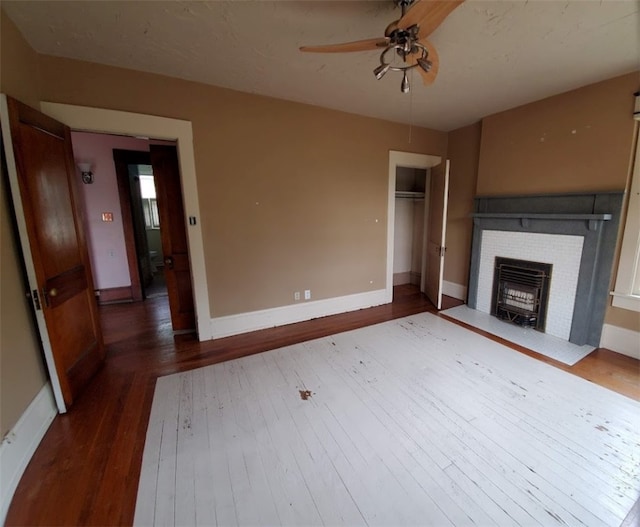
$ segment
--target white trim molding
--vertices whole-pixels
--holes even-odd
[[[463,301],[466,303],[467,297],[467,286],[459,284],[445,280],[443,280],[443,294]]]
[[[640,297],[638,293],[640,289],[640,157],[640,141],[636,136],[636,147],[634,164],[628,197],[628,205],[614,291],[610,294],[614,295],[611,303],[615,307],[636,311],[640,311]]]
[[[30,460],[57,413],[57,408],[50,383],[46,383],[22,415],[16,424],[3,439],[0,448],[0,497],[1,501],[0,516],[0,524],[4,525],[9,506],[19,482]]]
[[[390,150],[389,155],[387,225],[387,252],[386,275],[386,303],[392,302],[393,296],[393,267],[395,224],[395,207],[396,173],[397,167],[403,167],[423,169],[427,169],[439,165],[443,159],[439,156],[412,153]],[[428,190],[430,181],[428,178],[425,185]],[[424,198],[428,203],[428,197]],[[427,220],[425,215],[425,226]],[[421,286],[421,291],[425,288]]]
[[[640,360],[640,332],[635,331],[604,323],[600,344],[600,347],[608,349]]]
[[[196,224],[187,226],[188,241],[198,336],[201,341],[211,339],[209,319],[211,315],[204,252],[202,225],[198,195],[193,144],[192,123],[184,120],[127,112],[47,102],[41,102],[42,112],[66,124],[75,130],[147,137],[154,139],[175,140],[177,144],[184,204],[185,216],[192,216],[198,218]]]
[[[640,296],[638,295],[617,293],[618,292],[611,292],[612,298],[612,306],[624,309],[631,310],[640,312]]]
[[[211,318],[211,333],[214,338],[221,338],[248,332],[305,321],[317,318],[376,306],[388,303],[385,289],[368,292],[308,302],[302,302],[290,305],[269,309],[219,317]]]

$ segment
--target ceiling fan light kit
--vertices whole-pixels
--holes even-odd
[[[380,64],[379,66],[374,69],[374,74],[376,79],[378,80],[382,78],[387,72],[390,68],[390,64]]]
[[[402,93],[408,93],[410,90],[410,86],[406,71],[404,71],[403,75],[403,79],[401,85],[401,89]]]
[[[428,59],[429,53],[425,46],[415,40],[410,36],[406,37],[404,33],[411,35],[411,33],[402,31],[403,35],[398,39],[393,35],[390,40],[391,44],[387,46],[380,56],[380,65],[373,70],[374,76],[379,81],[389,70],[403,72],[403,79],[401,85],[401,89],[402,93],[409,93],[410,87],[407,75],[407,71],[414,68],[419,67],[426,73],[431,71],[433,63]],[[403,65],[395,66],[392,65],[393,56],[388,60],[388,54],[393,51],[403,60]],[[420,55],[413,64],[407,62],[410,56],[418,54]]]
[[[373,71],[375,78],[379,81],[389,70],[402,72],[401,92],[408,94],[410,87],[407,71],[417,67],[425,84],[431,84],[437,75],[439,60],[435,49],[426,39],[463,0],[393,0],[394,4],[402,9],[402,17],[388,25],[383,38],[320,46],[302,46],[301,51],[323,53],[365,51],[384,48],[380,56],[380,64]],[[392,63],[397,56],[402,62]]]

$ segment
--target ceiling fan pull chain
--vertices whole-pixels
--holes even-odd
[[[413,91],[409,91],[409,114],[410,112],[409,119],[409,138],[408,143],[411,144],[412,140],[412,131],[414,119],[412,118],[414,117],[413,110]],[[413,82],[413,71],[411,71],[412,79],[411,79]],[[406,77],[406,73],[405,71],[405,75]]]

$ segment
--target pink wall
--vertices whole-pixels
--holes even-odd
[[[149,141],[130,137],[80,132],[72,132],[73,151],[76,162],[91,162],[94,176],[94,184],[81,184],[81,194],[84,200],[85,222],[90,256],[96,289],[104,289],[131,286],[130,281],[116,176],[112,150],[115,148],[142,151],[149,151]],[[113,212],[113,222],[102,222],[102,212]],[[81,173],[77,169],[79,179]]]

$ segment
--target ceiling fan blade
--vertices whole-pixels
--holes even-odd
[[[397,26],[402,29],[406,29],[416,24],[419,25],[419,37],[422,38],[429,36],[445,20],[447,16],[461,4],[465,0],[417,0],[409,9],[405,15],[398,21]]]
[[[415,68],[421,75],[425,85],[429,85],[434,82],[439,70],[439,57],[437,52],[432,43],[425,39],[421,39],[419,42],[428,50],[428,60],[430,60],[432,64],[430,71],[426,72],[419,66]],[[407,56],[407,63],[415,64],[419,55],[418,53]]]
[[[381,50],[387,47],[389,40],[388,38],[373,38],[375,39],[370,39],[345,43],[314,46],[303,46],[298,49],[304,52],[327,53],[353,52],[376,50]]]

